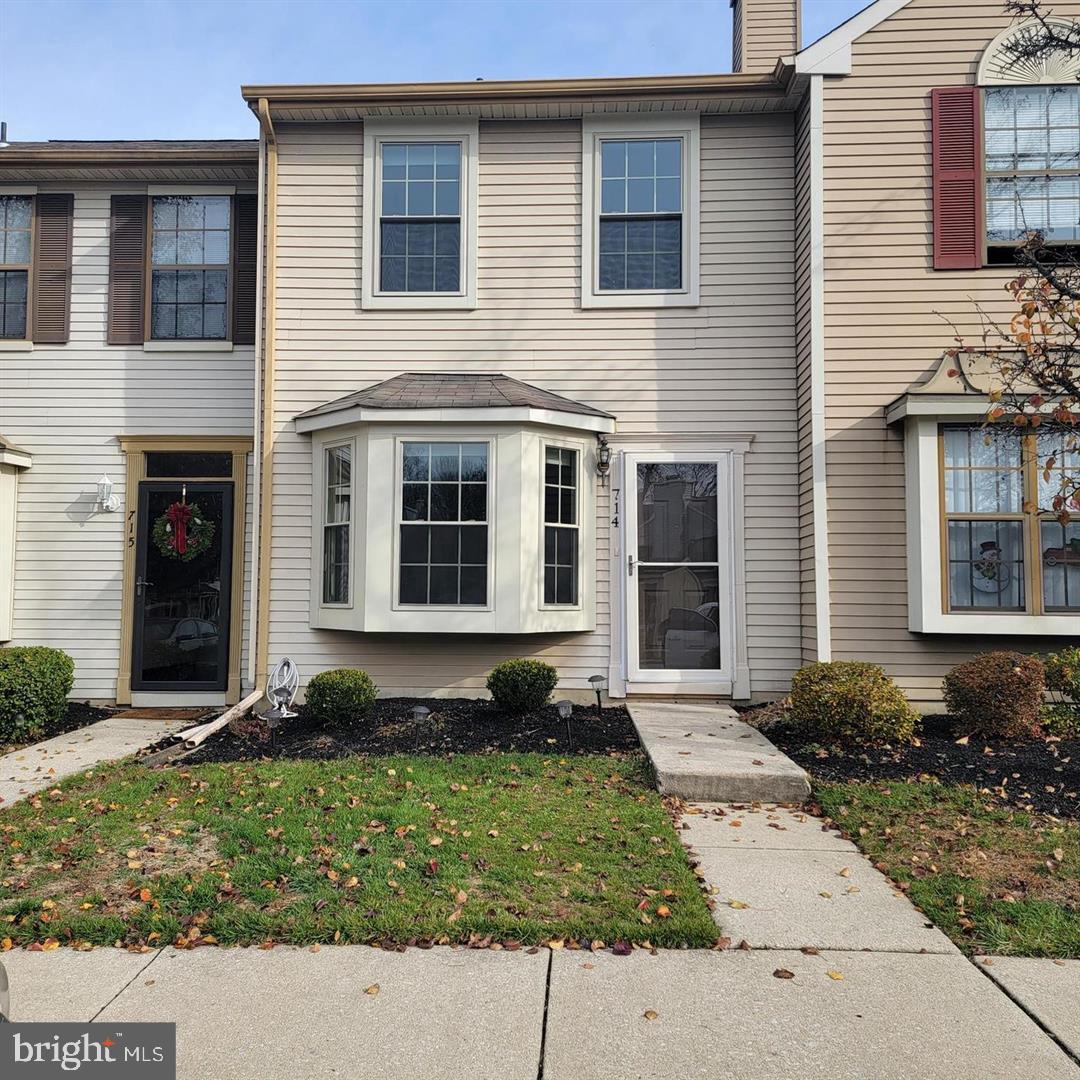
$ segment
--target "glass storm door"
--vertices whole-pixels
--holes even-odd
[[[231,594],[233,483],[171,480],[142,482],[139,487],[133,638],[132,689],[147,691],[196,691],[225,690],[227,682]]]
[[[681,454],[627,455],[626,460],[626,539],[628,679],[632,682],[688,683],[729,683],[733,673],[732,550],[732,523],[730,519],[730,456]]]

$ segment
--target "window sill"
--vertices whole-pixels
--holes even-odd
[[[0,339],[0,352],[17,352],[22,353],[31,352],[35,349],[32,341],[23,339]]]
[[[955,634],[985,636],[1001,635],[1018,636],[1077,636],[1078,614],[1030,615],[1022,614],[966,613],[929,613],[922,619],[921,624],[908,627],[911,631],[932,634]]]
[[[628,292],[596,293],[582,294],[581,309],[626,308],[649,308],[694,307],[700,306],[700,300],[697,292]]]
[[[474,310],[477,306],[475,297],[466,295],[454,295],[438,296],[429,294],[411,295],[398,295],[370,295],[363,298],[361,310],[409,310],[413,311],[432,310]]]
[[[180,352],[232,352],[234,348],[232,341],[184,340],[157,340],[143,342],[143,352],[182,353]]]

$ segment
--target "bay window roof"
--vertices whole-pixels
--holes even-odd
[[[309,432],[356,423],[373,422],[441,420],[531,423],[607,433],[614,431],[615,416],[591,406],[500,374],[432,373],[405,373],[301,413],[295,419],[297,432]]]

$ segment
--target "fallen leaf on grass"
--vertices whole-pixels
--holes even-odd
[[[656,915],[661,918],[667,918],[671,916],[671,909],[665,905],[660,905],[656,911]]]
[[[796,978],[793,972],[787,969],[779,968],[773,971],[773,976],[779,979],[786,980],[790,980]]]

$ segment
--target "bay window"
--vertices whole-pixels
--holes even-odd
[[[578,450],[550,445],[545,447],[544,478],[544,566],[543,601],[545,605],[575,605],[578,600],[579,526],[578,511]]]
[[[349,602],[349,576],[352,505],[352,446],[346,445],[328,447],[325,451],[325,497],[323,525],[323,604],[344,604]]]

